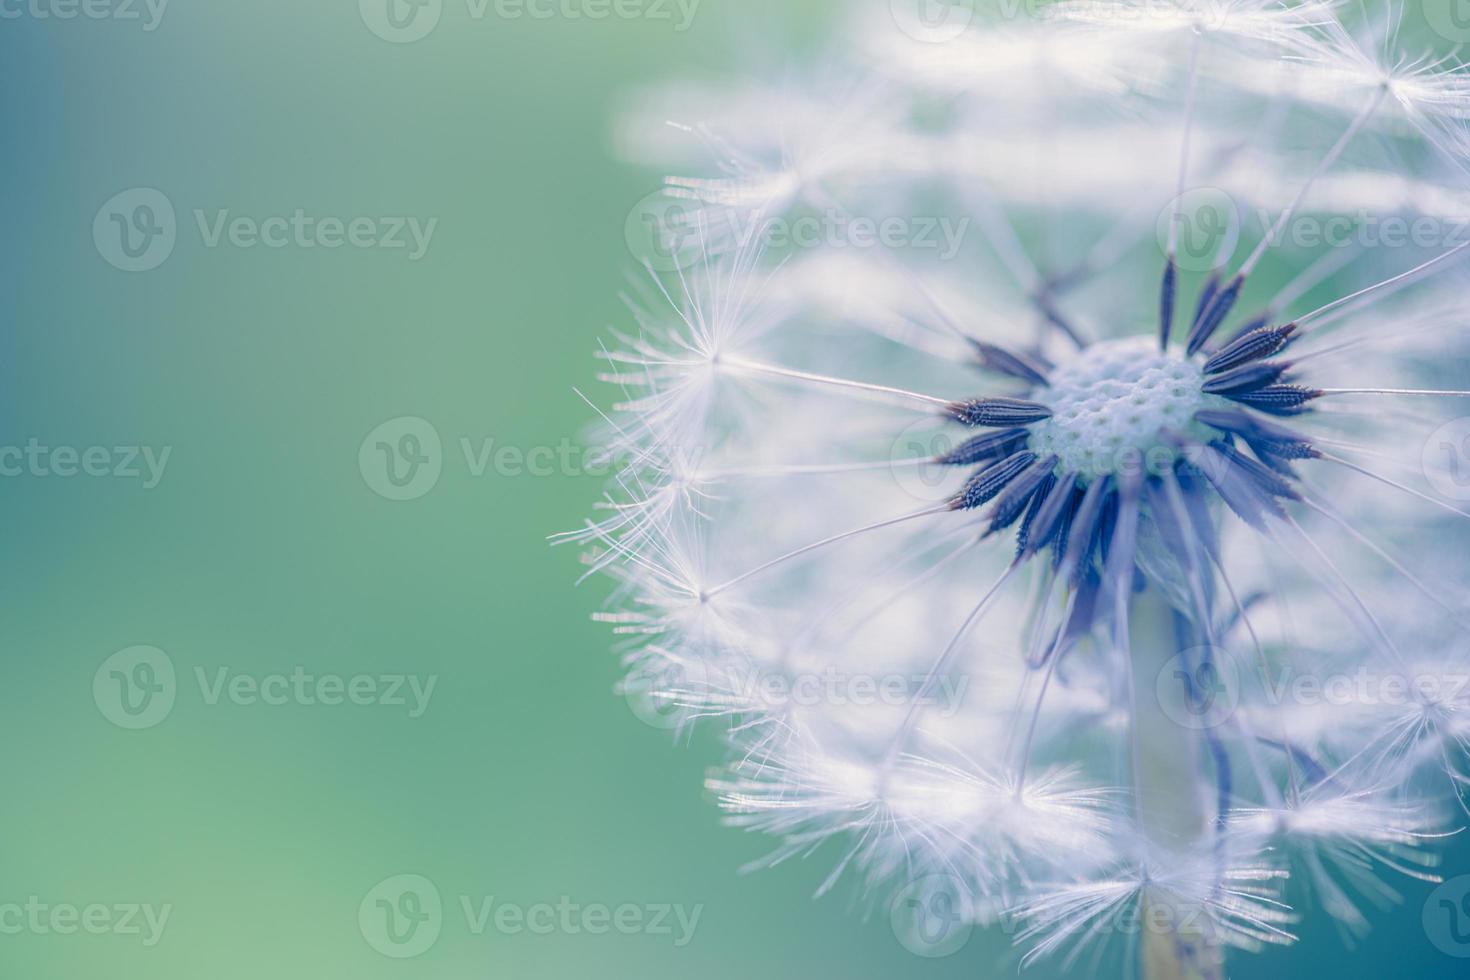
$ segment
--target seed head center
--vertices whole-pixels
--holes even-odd
[[[1138,337],[1096,343],[1053,371],[1050,384],[1034,396],[1052,409],[1053,415],[1033,428],[1031,446],[1038,455],[1056,454],[1059,473],[1077,472],[1083,480],[1115,473],[1136,453],[1150,466],[1168,465],[1178,453],[1163,433],[1170,431],[1198,437],[1204,432],[1193,416],[1202,409],[1222,407],[1224,399],[1202,392],[1203,374],[1198,364],[1170,351],[1161,352],[1152,338]]]

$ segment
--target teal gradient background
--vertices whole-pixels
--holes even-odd
[[[133,20],[0,19],[0,106],[5,122],[0,444],[171,448],[162,480],[26,474],[0,480],[5,548],[0,713],[6,772],[0,802],[0,903],[147,903],[172,909],[156,946],[127,935],[0,934],[0,977],[28,980],[240,980],[562,978],[990,977],[1017,971],[1004,936],[977,933],[959,954],[931,961],[909,954],[851,887],[812,902],[837,853],[751,876],[737,874],[767,843],[721,827],[700,782],[719,750],[708,736],[677,746],[612,692],[617,670],[606,629],[589,621],[600,587],[574,588],[576,555],[547,547],[546,534],[577,525],[600,486],[595,476],[472,474],[460,441],[526,450],[575,442],[590,412],[571,390],[591,378],[596,337],[624,317],[616,298],[631,265],[624,220],[658,180],[612,159],[608,118],[621,90],[668,77],[737,71],[799,53],[820,36],[824,12],[816,3],[703,0],[687,32],[664,20],[478,19],[447,0],[437,29],[416,43],[390,43],[372,33],[352,0],[173,0],[154,31]],[[1302,947],[1234,961],[1231,976],[1460,976],[1465,966],[1431,947],[1419,922],[1426,888],[1407,884],[1405,901],[1353,955],[1313,916]],[[412,262],[404,250],[206,247],[194,211],[263,217],[303,210],[315,216],[437,218],[428,252]],[[436,675],[438,686],[421,717],[397,706],[209,703],[195,672],[262,675],[301,669],[316,675]],[[659,935],[473,932],[459,898],[505,902],[703,906],[692,942]],[[358,903],[383,879],[406,872],[430,878],[446,904],[441,938],[416,959],[381,956],[358,929]],[[113,195],[135,186],[161,190],[178,212],[178,242],[161,266],[134,274],[112,267],[93,244],[93,217]],[[358,446],[378,424],[404,415],[428,419],[443,440],[443,471],[434,489],[413,501],[384,500],[359,471]],[[179,674],[176,704],[160,725],[132,732],[113,724],[93,697],[93,676],[114,652],[141,643],[164,650]]]

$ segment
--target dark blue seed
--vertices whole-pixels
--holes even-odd
[[[1065,627],[1065,635],[1068,640],[1076,640],[1089,634],[1095,625],[1100,582],[1099,576],[1089,568],[1081,577],[1077,584],[1077,593],[1072,613]]]
[[[1226,286],[1217,293],[1195,322],[1190,332],[1186,349],[1188,354],[1194,356],[1208,341],[1234,306],[1239,296],[1244,280],[1243,275],[1237,274]]]
[[[1145,485],[1145,494],[1148,505],[1148,512],[1157,528],[1167,550],[1176,555],[1184,555],[1189,542],[1184,527],[1180,524],[1172,502],[1161,480],[1157,478],[1150,478]]]
[[[1193,473],[1187,471],[1188,464],[1182,460],[1176,466],[1174,475],[1183,496],[1186,510],[1195,535],[1210,555],[1218,555],[1218,543],[1216,539],[1216,525],[1208,506],[1205,489]]]
[[[1047,370],[1043,365],[1025,354],[1007,350],[996,345],[972,339],[971,343],[982,366],[992,371],[1020,379],[1038,385],[1048,384]]]
[[[1048,474],[1043,480],[1040,486],[1031,494],[1030,503],[1018,529],[1017,536],[1017,560],[1028,557],[1032,550],[1029,546],[1034,528],[1034,523],[1038,513],[1056,483],[1055,476]]]
[[[1177,288],[1177,267],[1172,255],[1166,262],[1160,293],[1159,344],[1161,350],[1166,350],[1172,330]]]
[[[1271,318],[1269,311],[1254,315],[1229,336],[1221,348],[1228,346],[1245,336],[1265,326]]]
[[[1271,414],[1282,416],[1296,415],[1308,410],[1307,403],[1322,395],[1321,390],[1297,385],[1282,384],[1268,386],[1257,390],[1228,395],[1232,400]]]
[[[1112,489],[1104,498],[1095,529],[1095,535],[1087,554],[1087,560],[1091,560],[1092,555],[1097,554],[1101,567],[1106,568],[1110,555],[1112,539],[1117,526],[1118,516],[1120,512],[1120,497],[1117,489]]]
[[[1263,492],[1270,496],[1293,500],[1300,500],[1300,496],[1281,474],[1270,469],[1258,461],[1244,455],[1233,447],[1218,442],[1216,446],[1221,453]]]
[[[1291,342],[1297,328],[1295,322],[1280,326],[1255,328],[1245,332],[1213,354],[1204,364],[1203,371],[1207,374],[1218,374],[1250,362],[1274,355]]]
[[[1029,515],[1026,535],[1022,545],[1025,552],[1034,553],[1047,546],[1052,540],[1072,506],[1076,488],[1077,474],[1068,472],[1050,486],[1037,494],[1038,504],[1033,515]]]
[[[1044,458],[1038,459],[1011,483],[997,501],[992,513],[988,533],[995,533],[1008,527],[1021,517],[1046,479],[1050,477],[1057,463],[1056,455],[1049,455]]]
[[[951,509],[957,510],[977,508],[992,499],[1023,471],[1035,461],[1035,454],[1028,451],[1020,451],[998,462],[974,475],[951,501]]]
[[[1112,477],[1101,477],[1093,480],[1071,513],[1068,522],[1065,550],[1071,557],[1074,578],[1089,566],[1091,556],[1099,534],[1100,516],[1104,508],[1104,500],[1111,495]]]
[[[1211,273],[1201,289],[1191,321],[1191,325],[1198,322],[1214,299],[1219,289],[1220,281],[1218,273]]]
[[[1238,435],[1253,446],[1258,443],[1270,445],[1274,453],[1289,458],[1313,458],[1318,454],[1305,437],[1293,430],[1249,415],[1243,411],[1227,409],[1223,410],[1202,410],[1194,415],[1195,420],[1222,431]]]
[[[937,457],[936,462],[943,465],[964,466],[1007,457],[1024,445],[1028,437],[1027,429],[1011,428],[982,434],[972,437],[950,452]]]
[[[1230,509],[1249,525],[1258,530],[1265,530],[1265,516],[1284,516],[1284,512],[1272,496],[1264,492],[1221,451],[1223,444],[1215,443],[1208,446],[1197,447],[1198,467],[1203,476],[1211,483]]]
[[[1278,383],[1286,373],[1293,366],[1291,362],[1263,362],[1246,364],[1208,379],[1201,387],[1205,393],[1228,395],[1253,391]]]
[[[1063,560],[1068,554],[1067,550],[1071,527],[1079,506],[1084,497],[1083,491],[1074,488],[1073,492],[1068,500],[1064,504],[1053,535],[1056,543],[1053,547],[1052,562],[1053,571],[1059,569]]]
[[[1052,413],[1048,407],[1037,403],[1014,398],[996,397],[950,403],[947,410],[949,415],[965,425],[973,427],[1004,427],[1029,425],[1050,417]]]

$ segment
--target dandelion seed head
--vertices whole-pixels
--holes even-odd
[[[1019,915],[1026,962],[1055,955],[1068,968],[1099,953],[1120,917],[1162,914],[1171,923],[1144,955],[1220,966],[1231,952],[1294,942],[1295,906],[1360,936],[1401,878],[1432,880],[1440,840],[1470,808],[1470,684],[1460,684],[1470,643],[1459,442],[1437,433],[1456,416],[1455,360],[1464,356],[1464,243],[1415,239],[1388,248],[1365,235],[1388,222],[1454,223],[1470,213],[1468,71],[1451,56],[1415,52],[1397,22],[1330,2],[1090,0],[1050,6],[1044,16],[906,33],[885,10],[833,35],[848,67],[773,84],[671,86],[646,94],[619,129],[633,160],[658,166],[675,209],[663,229],[684,250],[631,288],[628,317],[600,353],[607,396],[586,395],[621,461],[592,520],[566,535],[613,584],[602,612],[633,687],[668,709],[676,733],[717,732],[729,755],[706,783],[733,825],[773,840],[759,867],[804,857],[825,861],[818,895],[852,877],[874,902],[938,875],[969,922]],[[1297,231],[1326,225],[1354,232],[1349,243],[1299,241]],[[778,238],[815,220],[823,235]]]
[[[1204,375],[1197,364],[1175,352],[1161,352],[1145,338],[1125,338],[1097,343],[1056,369],[1038,396],[1052,411],[1051,416],[1036,426],[1029,445],[1041,456],[1056,454],[1058,470],[1096,476],[1114,473],[1130,459],[1172,464],[1177,455],[1176,445],[1164,433],[1185,433],[1197,439],[1208,438],[1205,428],[1195,421],[1197,412],[1229,406],[1226,399],[1203,392]]]

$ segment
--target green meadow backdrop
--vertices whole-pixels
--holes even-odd
[[[953,956],[924,959],[901,946],[882,909],[866,918],[852,889],[811,900],[835,854],[750,876],[737,873],[766,843],[721,826],[700,782],[719,750],[707,735],[679,745],[617,695],[606,629],[588,621],[599,586],[574,587],[576,556],[544,539],[579,522],[600,483],[575,441],[589,413],[571,389],[591,378],[596,337],[623,317],[616,296],[632,263],[624,223],[658,179],[613,159],[608,118],[620,91],[637,84],[803,58],[841,3],[639,0],[605,3],[410,0],[6,0],[0,10],[0,104],[5,142],[0,220],[0,526],[3,530],[0,714],[0,976],[22,980],[487,980],[497,978],[993,977],[1017,971],[1004,937],[977,933]],[[1436,951],[1419,923],[1427,888],[1406,887],[1406,902],[1351,956],[1315,918],[1302,948],[1236,963],[1232,976],[1460,976],[1466,963]]]

